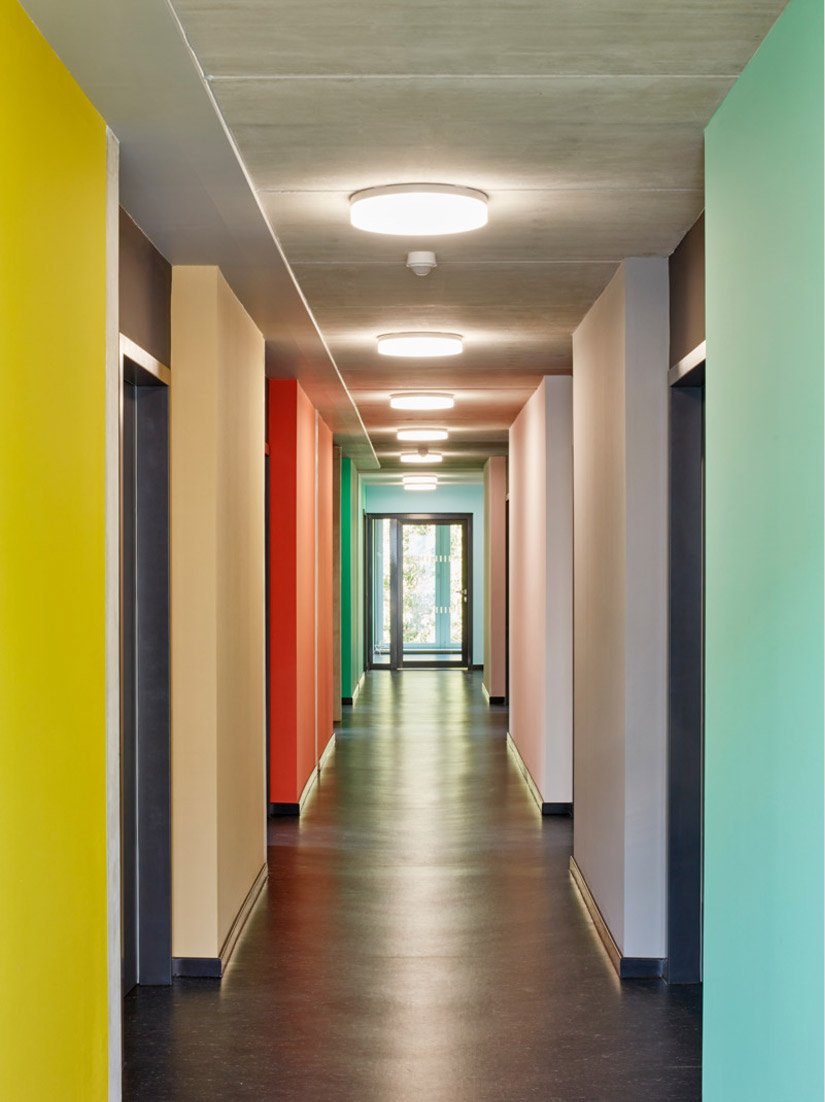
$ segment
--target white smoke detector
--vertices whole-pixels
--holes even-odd
[[[420,277],[426,276],[437,267],[437,262],[435,253],[430,251],[410,251],[407,256],[406,267]]]

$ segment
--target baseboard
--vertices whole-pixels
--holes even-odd
[[[220,979],[226,969],[241,933],[255,904],[265,885],[268,877],[268,865],[264,863],[256,877],[235,918],[225,939],[219,957],[176,957],[172,959],[172,976],[179,978],[199,978]]]
[[[220,979],[223,971],[221,957],[210,958],[192,957],[173,957],[172,962],[172,976],[176,978],[201,978]]]
[[[503,696],[492,696],[482,681],[482,691],[486,700],[489,705],[504,705],[507,699]]]
[[[289,816],[296,816],[300,814],[301,807],[298,802],[291,803],[281,802],[269,802],[269,815],[274,817]]]
[[[229,930],[220,951],[220,957],[224,971],[229,962],[238,940],[253,908],[265,886],[268,876],[268,865],[265,861],[258,873]]]
[[[661,958],[624,957],[621,953],[575,859],[572,855],[569,862],[570,873],[594,924],[595,928],[616,972],[620,979],[662,978],[665,961]]]
[[[342,697],[342,704],[350,706],[354,705],[355,702],[363,687],[365,680],[365,675],[366,671],[363,671],[353,691],[352,696],[348,697]]]
[[[508,730],[507,735],[507,746],[534,800],[543,816],[572,815],[572,804],[551,802],[544,801],[512,737]]]
[[[305,803],[317,781],[323,768],[327,763],[335,748],[336,733],[333,732],[320,758],[317,766],[313,769],[297,802],[284,802],[268,803],[269,816],[278,817],[299,816]]]

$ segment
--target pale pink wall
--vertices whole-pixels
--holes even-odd
[[[546,405],[543,383],[529,400],[510,429],[509,440],[510,577],[510,733],[536,785],[544,773],[545,692],[544,680],[546,580],[546,512],[545,491],[546,469]]]
[[[507,458],[502,456],[489,458],[484,469],[484,662],[483,683],[490,698],[503,698],[506,693],[506,590],[507,586],[506,567],[506,524]]]
[[[510,429],[509,456],[510,572],[510,734],[544,802],[568,805],[572,800],[572,386],[570,377],[552,377],[544,379]]]

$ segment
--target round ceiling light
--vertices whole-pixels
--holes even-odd
[[[416,452],[405,452],[400,454],[400,462],[409,464],[441,463],[443,460],[443,454],[436,452],[431,452],[426,449],[421,449]]]
[[[405,442],[427,443],[448,440],[448,430],[441,428],[408,428],[397,430],[397,440]]]
[[[439,184],[399,184],[361,190],[350,196],[350,219],[353,227],[373,233],[402,236],[438,236],[475,230],[486,225],[488,220],[487,195],[477,189]]]
[[[406,474],[402,476],[402,480],[403,484],[420,484],[432,486],[438,484],[438,476],[435,474]]]
[[[454,398],[452,394],[441,392],[403,392],[390,395],[390,407],[399,410],[409,410],[430,411],[451,409],[454,405]]]
[[[463,352],[463,337],[457,334],[432,332],[410,332],[379,335],[377,339],[377,349],[380,355],[409,358],[432,358],[459,355]]]

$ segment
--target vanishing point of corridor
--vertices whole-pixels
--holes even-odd
[[[344,1102],[478,1102],[535,1098],[548,1102],[693,1102],[700,1097],[700,997],[697,988],[669,988],[659,981],[618,982],[568,874],[573,822],[567,818],[542,818],[506,746],[506,711],[485,705],[478,673],[416,671],[368,674],[365,689],[337,732],[336,748],[300,818],[269,820],[269,880],[222,980],[176,980],[171,988],[138,987],[125,1001],[125,1098],[175,1102],[266,1098]]]

